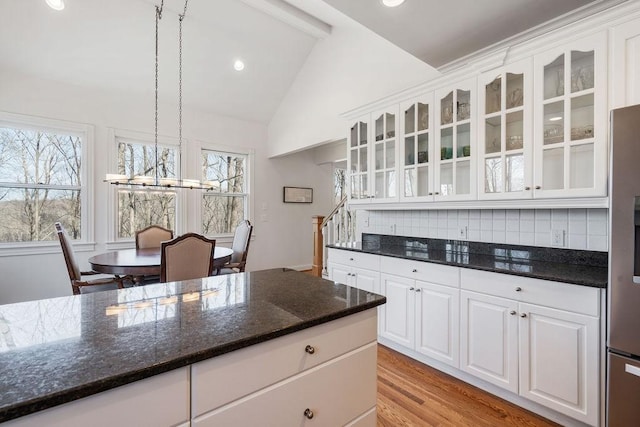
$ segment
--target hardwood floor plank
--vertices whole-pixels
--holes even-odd
[[[377,414],[379,427],[404,426],[450,426],[489,427],[510,426],[533,427],[559,426],[557,424],[504,400],[381,345],[378,345],[378,397]]]

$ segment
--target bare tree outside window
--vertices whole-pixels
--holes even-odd
[[[80,136],[47,131],[5,127],[0,127],[0,216],[4,219],[0,224],[0,241],[7,242],[51,241],[57,239],[53,223],[60,221],[73,239],[81,239],[81,189],[82,141]]]
[[[248,190],[246,180],[247,156],[242,154],[226,153],[209,150],[202,150],[203,181],[209,181],[212,185],[212,189],[203,194],[202,211],[202,230],[205,235],[232,234],[239,223],[246,218]]]
[[[175,229],[176,195],[175,190],[152,188],[129,188],[123,186],[117,191],[118,211],[118,238],[129,238],[135,236],[135,232],[150,225],[158,225],[170,229]],[[156,167],[158,178],[175,178],[177,174],[177,149],[158,146],[157,157],[155,145],[122,140],[118,145],[118,173],[133,178],[137,176],[143,176],[156,177]]]

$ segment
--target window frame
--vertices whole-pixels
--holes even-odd
[[[118,165],[118,143],[123,142],[154,146],[155,142],[154,135],[149,133],[111,128],[108,131],[109,151],[109,166],[106,173],[116,172]],[[107,184],[111,187],[108,193],[107,207],[109,215],[107,234],[110,241],[106,242],[107,250],[116,250],[130,248],[135,242],[135,236],[121,239],[118,234],[118,194],[119,185]],[[161,191],[175,194],[175,224],[174,235],[180,234],[180,230],[184,229],[184,198],[181,189],[162,189]],[[180,148],[177,138],[173,138],[158,135],[158,147],[172,148],[176,150],[176,177],[180,176],[183,169],[184,153]],[[131,187],[137,191],[159,191],[158,188]],[[183,138],[183,148],[186,143]]]
[[[198,145],[198,154],[197,158],[199,171],[202,167],[202,152],[206,150],[222,154],[239,155],[246,157],[245,188],[245,193],[216,193],[208,192],[210,194],[231,195],[236,196],[244,194],[245,200],[245,219],[250,220],[253,224],[254,212],[254,195],[253,191],[254,185],[255,153],[255,149],[228,146],[217,144],[212,144],[200,142]],[[197,215],[193,215],[196,220],[198,229],[204,234],[202,227],[202,220],[203,198],[206,193],[208,193],[203,191],[202,195],[198,198],[197,207]],[[233,241],[234,233],[215,234],[207,234],[207,238],[214,238],[221,243],[229,243]],[[252,241],[255,237],[255,233],[252,233]],[[201,173],[200,180],[203,178]]]
[[[81,239],[73,242],[73,247],[79,251],[90,251],[95,249],[94,228],[89,225],[94,223],[94,191],[90,191],[94,186],[94,175],[89,172],[94,170],[94,155],[95,129],[92,125],[80,123],[0,111],[0,126],[5,127],[71,135],[81,137],[81,154],[82,164],[80,176],[81,182],[79,189],[81,196],[80,212]],[[25,242],[0,242],[0,256],[31,255],[58,253],[60,248],[60,242],[56,239],[49,241]],[[33,188],[33,185],[23,184],[9,185],[5,184],[0,185],[4,188]],[[51,186],[47,185],[40,188],[76,189],[76,186]]]

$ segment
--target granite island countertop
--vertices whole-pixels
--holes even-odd
[[[12,304],[0,305],[0,422],[9,420],[149,377],[366,310],[385,303],[383,296],[362,291],[289,269],[272,269],[261,271],[212,277],[187,281],[143,286],[126,289]]]
[[[608,253],[602,252],[488,243],[372,234],[363,233],[361,242],[354,244],[346,244],[327,245],[327,247],[339,249],[441,264],[554,281],[598,288],[606,288],[608,283]]]

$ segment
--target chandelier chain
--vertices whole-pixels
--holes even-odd
[[[188,0],[185,0],[184,8],[183,13],[179,15],[179,86],[178,121],[179,143],[179,158],[181,162],[182,156],[182,93],[182,49],[183,39],[182,24],[187,10]]]

